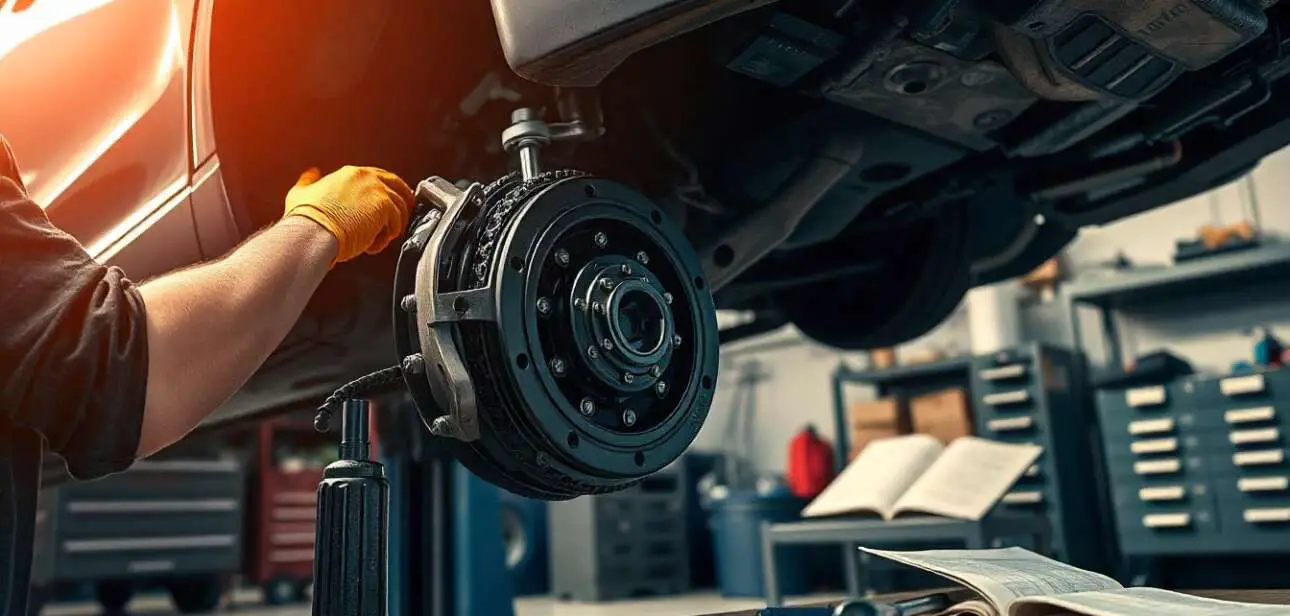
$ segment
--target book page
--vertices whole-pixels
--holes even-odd
[[[931,466],[943,449],[943,445],[933,437],[919,434],[874,440],[833,480],[825,490],[803,509],[802,517],[815,517],[869,511],[888,517],[892,506],[917,478]]]
[[[974,437],[962,437],[953,441],[935,462],[898,500],[893,508],[893,513],[916,511],[969,520],[979,520],[992,508],[1039,456],[1043,448],[1028,444],[1007,444]]]
[[[1057,596],[1033,597],[1017,600],[1010,609],[1009,616],[1044,616],[1052,614],[1066,614],[1071,612],[1088,616],[1157,616],[1165,614],[1172,616],[1283,616],[1290,615],[1290,606],[1284,606],[1233,602],[1204,598],[1153,588],[1130,588],[1098,591],[1082,592]]]
[[[865,552],[944,576],[977,592],[1001,614],[1010,614],[1009,609],[1014,602],[1023,597],[1058,595],[1083,591],[1117,589],[1122,588],[1116,581],[1103,575],[1083,570],[1045,557],[1021,548],[1011,547],[1000,549],[969,550],[891,551],[861,548]]]

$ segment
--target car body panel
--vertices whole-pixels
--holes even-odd
[[[208,104],[190,105],[190,63],[199,70],[203,98],[208,90],[205,46],[192,47],[194,32],[207,44],[209,27],[194,27],[197,5],[194,0],[36,0],[30,3],[0,2],[0,130],[12,144],[31,198],[45,209],[53,222],[82,242],[93,257],[123,267],[132,278],[142,279],[218,254],[237,241],[228,236],[232,221],[222,189],[205,188],[198,203],[207,234],[197,230],[192,192],[203,182],[220,182],[217,162],[198,175],[193,161],[210,160],[215,151]],[[200,132],[192,130],[196,116],[202,119]],[[202,235],[212,252],[203,251]]]

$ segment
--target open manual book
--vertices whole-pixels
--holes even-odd
[[[1102,616],[1290,616],[1290,606],[1242,603],[1209,599],[1153,588],[1125,588],[1110,578],[1055,561],[1021,548],[1012,548],[984,550],[941,550],[900,552],[861,548],[866,552],[928,571],[957,582],[977,593],[981,599],[960,603],[942,614],[949,616],[1052,616],[1063,615]]]
[[[973,437],[960,437],[946,447],[929,435],[915,434],[871,441],[861,452],[820,495],[804,508],[802,515],[808,517],[861,513],[875,513],[888,520],[903,512],[917,512],[970,520],[979,520],[1033,464],[1042,451],[1038,446],[1000,443]]]

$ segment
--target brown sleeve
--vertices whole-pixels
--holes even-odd
[[[0,410],[12,423],[41,432],[52,450],[66,460],[70,474],[83,480],[126,469],[136,456],[146,398],[147,350],[144,305],[136,289],[118,268],[106,267],[93,260],[75,239],[53,226],[43,210],[26,196],[11,149],[0,137],[0,316]]]

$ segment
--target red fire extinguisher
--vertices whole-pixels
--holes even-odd
[[[803,499],[812,499],[823,491],[835,476],[833,461],[833,447],[818,435],[814,425],[808,424],[790,441],[786,472],[788,485],[793,494]]]

